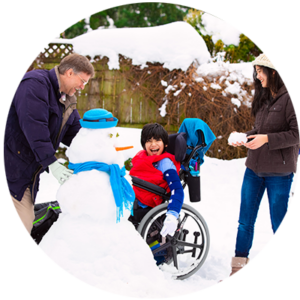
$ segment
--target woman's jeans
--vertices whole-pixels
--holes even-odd
[[[274,233],[275,233],[282,221],[287,211],[289,195],[294,174],[292,172],[289,176],[269,177],[259,177],[251,170],[248,167],[245,172],[241,194],[241,201],[238,230],[236,244],[235,257],[248,257],[252,245],[254,233],[254,228],[260,203],[266,188],[267,190],[272,228]]]

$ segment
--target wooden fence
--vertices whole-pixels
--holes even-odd
[[[195,78],[196,66],[191,66],[185,73],[181,70],[170,70],[163,68],[162,64],[147,63],[146,69],[133,65],[131,59],[119,55],[120,68],[116,70],[109,70],[107,57],[98,57],[90,58],[95,70],[95,75],[77,96],[78,102],[77,108],[81,117],[88,110],[95,108],[104,108],[111,112],[119,121],[117,126],[140,128],[145,124],[152,122],[157,122],[165,126],[169,133],[177,131],[184,118],[199,118],[206,122],[218,138],[213,144],[209,151],[208,155],[218,158],[229,159],[246,156],[246,149],[238,149],[227,145],[228,135],[234,130],[244,132],[250,129],[253,122],[248,105],[238,107],[231,100],[239,96],[223,93],[227,86],[222,80],[206,78],[199,82]],[[39,54],[28,70],[37,69],[50,69],[59,64],[62,58],[74,51],[71,44],[50,44],[44,52]],[[242,87],[246,94],[244,98],[248,101],[251,97],[251,86],[245,82]],[[160,108],[167,103],[167,114],[162,117]],[[215,89],[211,87],[212,82],[218,81],[222,89]],[[171,92],[167,91],[167,87],[171,87]]]
[[[118,118],[119,122],[118,125],[133,127],[141,127],[145,124],[151,122],[159,122],[163,124],[167,124],[167,119],[160,116],[158,103],[162,103],[162,101],[154,101],[146,97],[139,85],[138,78],[132,75],[132,69],[140,69],[131,65],[131,60],[120,56],[120,70],[109,70],[107,63],[108,59],[107,57],[102,58],[98,57],[94,58],[92,63],[95,70],[95,76],[89,80],[89,82],[82,91],[78,92],[77,96],[78,102],[77,108],[81,117],[88,110],[94,108],[103,108],[112,112],[114,116]],[[70,44],[49,44],[49,48],[45,48],[44,52],[40,53],[28,70],[37,69],[50,69],[59,64],[62,58],[73,52],[73,46]],[[171,126],[170,128],[176,131],[178,126]]]

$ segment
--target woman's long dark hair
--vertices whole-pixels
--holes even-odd
[[[253,77],[254,81],[254,90],[255,88],[254,98],[252,104],[252,109],[251,114],[255,117],[257,113],[265,102],[272,98],[271,90],[276,95],[279,90],[284,84],[284,83],[277,71],[276,70],[274,75],[273,72],[275,70],[268,67],[262,66],[258,67],[262,68],[262,72],[267,76],[267,82],[268,86],[265,88],[263,88],[261,82],[257,78],[257,74],[255,66],[254,67]]]

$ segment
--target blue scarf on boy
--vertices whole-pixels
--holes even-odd
[[[84,171],[89,171],[94,169],[105,172],[110,175],[110,181],[115,201],[117,209],[117,224],[120,220],[120,217],[123,216],[123,205],[127,209],[131,211],[133,207],[133,203],[135,199],[135,194],[131,186],[128,182],[124,177],[126,173],[125,172],[125,167],[120,169],[119,165],[115,164],[109,165],[103,162],[89,161],[91,162],[80,163],[74,164],[70,162],[68,168],[74,170],[74,174]]]

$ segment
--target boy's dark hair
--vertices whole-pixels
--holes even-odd
[[[149,123],[151,124],[147,124],[143,127],[141,135],[141,144],[144,150],[145,148],[145,143],[152,138],[156,139],[157,140],[162,140],[165,146],[167,146],[169,142],[169,139],[167,131],[165,130],[163,126],[157,123]]]
[[[267,84],[268,84],[267,88],[263,88],[259,79],[257,79],[257,74],[255,66],[254,67],[253,75],[254,83],[254,88],[255,92],[254,94],[254,98],[252,102],[252,108],[251,112],[254,117],[264,104],[264,103],[270,99],[271,95],[271,91],[276,94],[279,90],[284,84],[283,80],[282,79],[276,70],[274,74],[274,69],[268,68],[270,67],[260,66],[261,69],[262,67],[262,71],[267,77]]]

